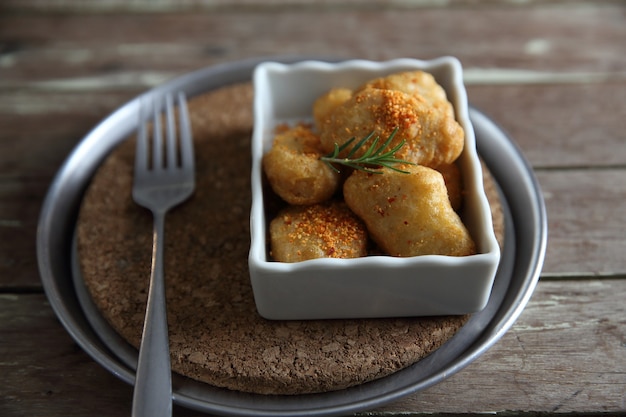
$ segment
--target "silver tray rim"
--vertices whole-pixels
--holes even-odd
[[[435,385],[463,369],[494,345],[513,325],[532,296],[543,265],[547,243],[547,219],[545,205],[539,184],[530,165],[512,139],[484,113],[470,106],[470,116],[475,130],[479,155],[483,158],[499,186],[504,207],[507,232],[500,265],[489,302],[484,310],[473,315],[466,325],[443,346],[421,361],[384,378],[342,390],[323,393],[292,396],[251,394],[213,387],[178,375],[174,376],[174,401],[179,405],[205,412],[228,416],[325,416],[342,415],[375,408]],[[80,141],[68,157],[53,180],[41,210],[37,234],[37,255],[42,284],[52,308],[66,330],[88,355],[110,372],[130,385],[134,383],[134,359],[122,342],[107,337],[109,329],[103,331],[97,324],[97,315],[89,307],[75,282],[80,282],[74,263],[73,237],[76,218],[85,188],[100,164],[118,143],[131,133],[136,125],[136,116],[141,100],[170,91],[182,90],[190,97],[234,83],[250,81],[253,70],[260,62],[271,61],[290,63],[312,59],[334,61],[338,59],[308,57],[261,57],[206,67],[173,79],[136,97],[109,115]]]

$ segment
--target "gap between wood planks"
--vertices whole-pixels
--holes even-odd
[[[626,274],[622,273],[596,272],[541,272],[540,281],[578,281],[601,280],[622,280],[626,279]]]

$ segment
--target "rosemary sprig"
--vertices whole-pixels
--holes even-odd
[[[319,158],[328,165],[337,172],[341,172],[334,164],[344,165],[365,172],[378,174],[382,173],[380,167],[385,167],[395,171],[408,174],[410,172],[395,167],[396,164],[414,164],[411,162],[395,158],[395,153],[405,145],[405,139],[390,149],[386,150],[390,145],[398,130],[397,126],[389,136],[384,143],[378,146],[379,136],[375,137],[362,156],[354,157],[357,151],[371,139],[375,135],[375,130],[356,143],[345,157],[339,157],[339,154],[348,148],[357,138],[353,137],[340,146],[336,143],[332,152]]]

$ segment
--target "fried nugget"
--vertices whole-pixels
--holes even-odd
[[[453,162],[461,153],[464,143],[464,131],[453,118],[446,117],[426,102],[404,92],[390,89],[364,88],[333,110],[318,126],[323,152],[331,152],[336,144],[341,145],[353,137],[360,139],[373,132],[383,140],[387,139],[397,127],[398,130],[390,146],[394,146],[403,140],[407,142],[396,154],[395,157],[411,162],[432,167]],[[364,152],[366,147],[354,155],[359,156]]]
[[[338,187],[340,178],[339,174],[318,158],[321,156],[319,137],[306,126],[299,125],[290,129],[282,130],[275,136],[273,146],[263,157],[263,167],[271,186],[275,193],[288,203],[297,205],[318,203],[327,200],[334,194]]]
[[[450,102],[448,101],[446,93],[442,86],[438,84],[432,74],[421,71],[407,71],[371,80],[360,87],[357,91],[367,88],[387,89],[401,91],[412,96],[423,99],[431,106],[442,111],[447,115],[454,118],[454,111]]]
[[[333,88],[325,94],[319,97],[313,104],[313,116],[314,122],[318,125],[325,121],[335,108],[344,103],[352,96],[352,90],[345,88]]]
[[[417,165],[403,167],[409,174],[384,169],[382,174],[374,174],[355,171],[346,181],[343,188],[345,201],[352,211],[366,224],[370,236],[388,255],[404,257],[433,254],[455,256],[467,256],[475,253],[475,245],[470,235],[458,215],[451,207],[442,175],[434,169]]]
[[[343,202],[336,201],[308,206],[289,206],[281,211],[270,223],[270,233],[271,255],[274,260],[281,262],[296,262],[318,258],[353,258],[366,256],[368,239],[366,227]]]

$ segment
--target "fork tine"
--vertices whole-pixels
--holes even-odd
[[[179,92],[178,95],[179,116],[180,124],[180,135],[181,157],[181,164],[183,168],[187,168],[189,172],[193,173],[194,166],[193,145],[189,115],[185,95],[183,92]]]
[[[138,124],[137,143],[135,157],[135,175],[137,176],[144,172],[148,169],[148,150],[146,120],[148,117],[143,97],[140,101],[140,107]]]
[[[166,141],[167,169],[173,169],[177,167],[177,154],[176,137],[175,118],[174,120],[173,101],[172,94],[168,93],[165,97],[166,109],[166,122],[167,132]]]
[[[161,118],[158,104],[157,100],[153,100],[152,104],[153,118],[153,127],[152,158],[152,169],[156,171],[160,170],[163,166],[162,145],[163,141],[162,134]]]

